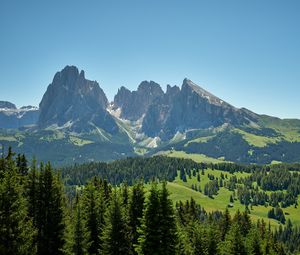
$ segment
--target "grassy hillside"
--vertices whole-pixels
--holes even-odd
[[[4,147],[5,151],[10,145],[16,153],[25,153],[30,160],[34,156],[42,161],[51,161],[56,166],[69,165],[75,163],[81,163],[95,161],[109,161],[135,155],[132,145],[125,131],[120,131],[117,135],[113,136],[100,129],[97,129],[89,133],[79,134],[66,132],[62,130],[30,130],[26,131],[10,130],[0,130],[0,149]]]
[[[204,160],[208,159],[214,162],[214,159],[249,164],[269,164],[273,162],[287,162],[289,163],[300,162],[300,131],[300,126],[296,120],[296,125],[292,120],[292,126],[288,126],[285,121],[281,120],[272,124],[273,122],[264,123],[268,127],[255,127],[245,126],[237,128],[228,126],[227,128],[219,129],[212,129],[205,132],[199,132],[193,131],[191,136],[187,132],[186,139],[175,144],[166,145],[161,148],[156,148],[156,154],[160,151],[173,151],[173,155],[179,154],[185,152],[184,157],[201,157],[206,156]]]
[[[223,187],[219,189],[218,195],[214,196],[213,199],[208,197],[203,194],[204,187],[209,181],[208,174],[212,174],[216,177],[220,177],[221,173],[226,174],[229,178],[234,175],[238,178],[249,176],[249,173],[237,173],[231,174],[227,172],[217,170],[207,169],[205,171],[205,175],[200,175],[201,179],[199,183],[197,180],[197,177],[192,176],[191,178],[187,178],[187,182],[183,182],[178,176],[175,181],[168,183],[168,188],[171,194],[171,197],[174,202],[180,201],[184,201],[189,200],[192,196],[198,204],[204,207],[208,211],[214,211],[219,210],[223,211],[227,208],[230,203],[230,196],[234,193]],[[269,206],[268,207],[262,206],[253,206],[251,210],[251,218],[255,221],[259,219],[263,219],[267,222],[270,222],[272,227],[276,227],[280,225],[278,221],[268,218],[267,213],[273,207]],[[300,226],[300,208],[295,208],[294,206],[290,206],[283,209],[286,219],[291,219],[292,223],[296,225]],[[229,211],[233,214],[239,209],[241,211],[245,210],[245,205],[243,205],[235,198],[233,205],[233,207],[229,207]],[[192,185],[200,185],[202,192],[196,191],[192,189]],[[300,202],[300,198],[298,198],[299,204]]]
[[[22,130],[0,130],[0,147],[12,146],[15,151],[26,154],[30,157],[35,156],[46,161],[50,160],[57,165],[62,165],[102,160],[108,161],[136,155],[140,156],[162,154],[172,157],[183,157],[192,159],[198,162],[211,162],[215,163],[223,161],[250,164],[270,164],[274,162],[286,162],[291,163],[300,162],[300,120],[289,119],[285,120],[267,116],[260,116],[258,123],[244,126],[232,126],[225,124],[215,128],[193,129],[182,133],[178,132],[171,140],[164,140],[157,137],[149,137],[139,133],[139,126],[130,122],[118,120],[119,132],[113,135],[97,127],[92,131],[79,134],[60,129],[52,129],[40,130],[32,128]]]
[[[226,162],[221,158],[217,159],[215,158],[209,157],[203,154],[199,154],[187,153],[183,151],[174,151],[170,150],[172,151],[162,151],[156,154],[159,155],[164,155],[170,157],[181,158],[190,159],[198,163],[204,162],[205,163],[217,163]]]

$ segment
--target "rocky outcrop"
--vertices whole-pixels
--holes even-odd
[[[257,115],[251,113],[243,109],[238,109],[227,103],[198,86],[188,79],[184,79],[180,92],[178,88],[174,88],[172,94],[169,86],[163,100],[157,100],[150,106],[143,120],[142,131],[150,137],[159,136],[165,139],[170,139],[178,131],[183,132],[189,129],[199,129],[219,126],[225,123],[236,125],[248,124],[252,121],[255,122]]]
[[[180,88],[176,86],[171,87],[170,85],[167,85],[167,89],[165,94],[161,97],[155,100],[149,107],[147,111],[143,120],[142,127],[142,131],[146,134],[151,137],[160,136],[167,136],[168,131],[163,129],[165,125],[168,118],[169,120],[171,110],[177,98],[180,93]]]
[[[113,118],[106,110],[108,103],[107,97],[96,81],[92,81],[85,79],[85,75],[83,71],[80,72],[75,66],[67,66],[61,71],[56,73],[52,82],[48,87],[46,92],[44,95],[40,104],[40,114],[38,124],[40,128],[48,127],[53,125],[58,127],[65,128],[71,131],[80,132],[84,132],[92,130],[98,127],[112,134],[118,132],[118,127]]]
[[[29,106],[22,107],[19,109],[13,104],[9,102],[4,101],[0,101],[0,128],[13,129],[22,128],[20,127],[36,125],[37,121],[38,121],[39,111],[37,107]]]
[[[135,121],[141,118],[147,111],[149,107],[156,98],[163,97],[164,93],[159,84],[152,81],[143,81],[138,87],[137,91],[130,91],[124,87],[121,87],[118,92],[114,99],[114,108],[121,108],[121,113],[120,117],[124,119]]]

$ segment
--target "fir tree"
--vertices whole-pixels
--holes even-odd
[[[16,162],[17,168],[20,174],[24,176],[26,176],[28,173],[28,169],[27,160],[24,154],[20,155],[19,153],[17,156]]]
[[[219,243],[219,247],[220,253],[222,255],[246,255],[246,249],[244,245],[244,241],[243,236],[242,236],[240,227],[236,221],[231,227],[225,238],[225,241]]]
[[[32,162],[31,168],[29,173],[25,187],[25,192],[28,203],[28,214],[30,218],[32,218],[34,226],[36,226],[37,215],[37,211],[38,187],[38,174],[36,164],[36,159],[34,158]]]
[[[226,235],[228,232],[230,228],[231,224],[231,218],[228,208],[226,208],[225,213],[224,213],[222,218],[221,220],[220,227],[221,235],[221,239],[224,240]]]
[[[207,243],[207,247],[208,255],[214,255],[218,253],[218,248],[217,250],[218,245],[221,241],[221,234],[216,225],[214,223],[206,227],[206,235],[205,242]]]
[[[247,210],[243,212],[241,216],[241,220],[240,224],[241,222],[240,228],[241,226],[241,230],[244,236],[246,236],[250,230],[252,226],[251,218],[250,217]]]
[[[261,240],[259,236],[259,234],[256,228],[252,227],[247,236],[246,240],[246,244],[247,254],[250,255],[261,255],[263,254],[261,248]]]
[[[11,157],[7,157],[7,161],[6,163],[7,169],[4,170],[4,175],[0,183],[0,254],[11,255],[30,255],[36,253],[36,248],[34,244],[34,236],[36,232],[31,221],[28,217],[27,204],[23,196],[23,188],[20,183],[20,177],[18,176],[16,167]]]
[[[104,198],[103,190],[96,182],[92,180],[85,188],[83,193],[82,200],[83,215],[84,225],[88,233],[86,241],[88,245],[88,254],[97,254],[102,248],[102,241],[101,241],[104,224],[104,219],[106,204]]]
[[[190,223],[193,225],[192,228],[192,237],[191,235],[193,251],[192,253],[195,254],[208,255],[207,238],[207,234],[205,230],[201,224],[196,223]]]
[[[143,185],[142,183],[136,183],[132,188],[132,192],[130,197],[129,206],[129,224],[131,235],[131,244],[133,248],[137,243],[138,237],[139,236],[137,231],[141,224],[141,219],[143,215],[143,211],[144,205],[145,196],[144,192]]]
[[[44,170],[43,165],[40,173],[38,194],[37,215],[37,220],[38,236],[37,240],[38,254],[42,255],[59,254],[63,254],[64,238],[65,223],[64,220],[64,204],[62,186],[60,179],[54,175],[50,163],[47,163]]]
[[[200,182],[201,180],[199,172],[197,174],[197,181]]]
[[[103,238],[103,254],[110,255],[117,255],[121,254],[123,255],[132,254],[130,247],[129,230],[124,212],[121,206],[121,202],[116,190],[113,193],[111,202],[107,212],[105,224],[105,228]]]
[[[166,187],[166,183],[163,183],[161,192],[158,189],[156,183],[153,183],[151,188],[149,197],[146,206],[140,231],[139,243],[136,250],[140,254],[175,254],[175,249],[178,241],[177,236],[177,231],[175,217],[173,209],[172,202],[169,198],[169,194]]]
[[[77,200],[75,208],[74,227],[72,235],[71,252],[75,255],[82,255],[87,254],[87,246],[86,242],[87,238],[87,232],[85,228],[84,227],[82,220],[82,215],[81,206],[79,202],[77,197],[76,201]]]
[[[121,191],[122,197],[122,204],[126,207],[128,206],[129,200],[129,194],[128,185],[125,181],[125,184],[124,182],[121,188],[122,192]]]
[[[172,200],[169,197],[169,193],[166,186],[166,182],[165,181],[162,185],[162,189],[160,192],[160,199],[159,197],[160,205],[160,209],[159,213],[160,219],[159,223],[161,236],[160,243],[161,254],[169,255],[174,254],[175,254],[175,249],[177,242],[177,231],[175,217],[174,213]]]
[[[143,215],[142,223],[139,232],[140,235],[138,239],[138,244],[136,248],[137,253],[142,255],[147,254],[160,255],[160,243],[161,238],[160,227],[159,208],[160,204],[159,197],[159,192],[156,183],[152,183],[149,196],[148,197]]]

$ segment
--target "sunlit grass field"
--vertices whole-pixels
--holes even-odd
[[[191,176],[191,178],[187,177],[187,182],[183,182],[178,176],[174,182],[168,182],[168,189],[171,195],[170,196],[174,203],[174,204],[178,201],[184,201],[188,200],[192,197],[198,203],[207,211],[209,212],[218,210],[223,211],[227,208],[230,202],[230,195],[234,193],[223,187],[219,190],[218,194],[213,199],[205,196],[203,192],[205,184],[209,182],[208,174],[212,174],[216,177],[220,177],[221,173],[228,176],[228,180],[233,174],[217,170],[207,169],[209,170],[205,170],[205,174],[201,176],[201,170],[200,173],[200,182],[197,181],[197,177]],[[254,206],[250,209],[251,213],[251,217],[255,222],[259,219],[264,219],[265,222],[270,223],[272,227],[277,227],[280,225],[278,221],[271,219],[267,217],[268,212],[272,207],[258,206]],[[293,225],[300,225],[300,209],[293,206],[283,209],[286,219],[291,219]],[[238,200],[234,200],[233,207],[228,208],[232,215],[238,210],[243,211],[245,210],[245,206],[241,204]],[[235,173],[237,178],[246,177],[249,173]],[[201,187],[202,192],[196,191],[191,188],[193,184]],[[298,198],[299,203],[300,203],[300,199]]]

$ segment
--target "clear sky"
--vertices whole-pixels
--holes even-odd
[[[300,0],[250,0],[202,0],[169,0],[134,1],[128,0],[70,0],[32,1],[0,0],[0,100],[11,101],[19,106],[31,104],[37,106],[55,73],[67,65],[75,65],[84,70],[88,79],[97,80],[111,101],[119,86],[124,85],[133,91],[142,80],[153,80],[159,83],[165,90],[166,84],[181,85],[183,79],[187,77],[221,98],[238,107],[246,107],[256,112],[287,118],[300,117]]]

